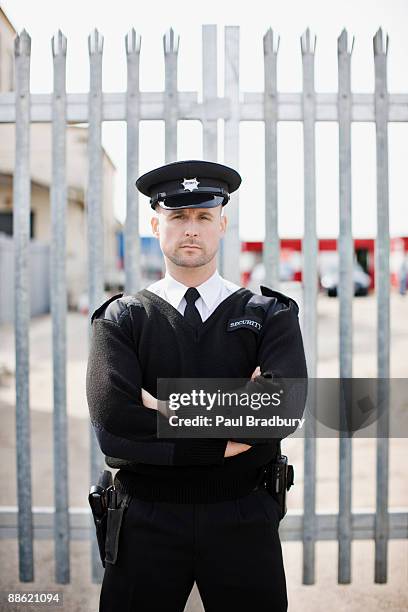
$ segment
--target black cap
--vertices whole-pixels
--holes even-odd
[[[167,209],[182,208],[210,208],[227,204],[231,193],[238,189],[241,183],[241,177],[237,171],[225,165],[213,162],[201,160],[187,160],[173,162],[152,170],[139,177],[136,182],[136,186],[139,191],[150,198],[150,203],[153,210],[157,203],[163,208]]]

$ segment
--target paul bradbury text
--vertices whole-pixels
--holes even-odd
[[[275,415],[268,418],[262,418],[251,415],[241,415],[237,417],[225,417],[220,415],[213,417],[199,415],[191,418],[177,416],[172,414],[169,418],[169,425],[173,427],[210,427],[218,427],[297,427],[301,430],[306,418],[284,418]]]

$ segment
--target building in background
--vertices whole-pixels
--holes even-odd
[[[30,262],[30,283],[31,315],[49,311],[49,248],[51,236],[51,218],[50,195],[52,168],[52,124],[32,123],[30,130],[30,170],[31,180],[30,245],[35,261]],[[85,200],[88,166],[88,128],[68,124],[66,131],[66,170],[67,192],[66,227],[66,263],[68,304],[69,308],[77,308],[81,296],[88,291],[87,266],[88,258],[86,204]],[[11,255],[13,226],[13,176],[15,161],[15,124],[0,124],[0,254],[4,249],[3,266],[8,262],[6,270],[0,271],[3,293],[7,292],[8,300],[13,298],[13,275],[8,264],[14,262]],[[118,256],[117,235],[122,229],[122,225],[114,215],[114,187],[115,167],[107,153],[103,149],[103,187],[104,255],[105,287],[119,286],[123,277]],[[16,31],[3,11],[0,8],[0,93],[14,92],[14,41]],[[5,314],[5,306],[0,298],[0,323],[10,320],[10,315]],[[8,305],[9,314],[14,309]]]
[[[0,6],[0,92],[9,92],[14,91],[14,39],[16,35],[16,30]]]

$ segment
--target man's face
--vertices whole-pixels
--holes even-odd
[[[155,216],[151,220],[153,234],[159,239],[162,252],[166,257],[176,265],[186,267],[196,267],[205,265],[214,258],[218,250],[220,240],[225,233],[227,220],[225,216],[221,215],[222,205],[212,208],[193,208],[169,210],[157,207]]]

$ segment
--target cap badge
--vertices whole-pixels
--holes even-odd
[[[196,189],[198,189],[199,181],[198,183],[197,178],[192,178],[194,179],[184,179],[182,183],[184,190],[189,190],[190,192]]]

